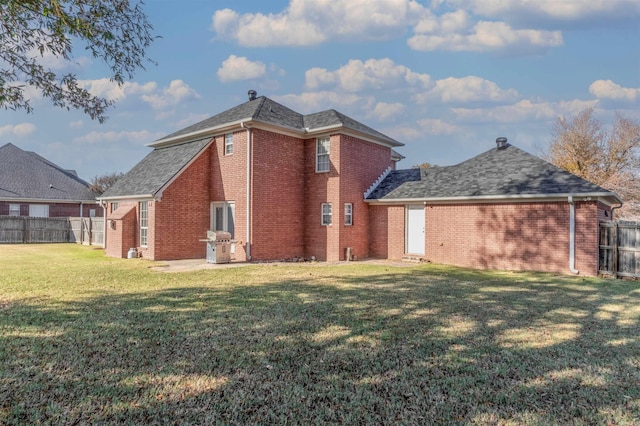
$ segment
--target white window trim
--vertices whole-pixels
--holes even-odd
[[[353,204],[351,203],[345,203],[344,206],[344,225],[347,226],[352,226],[353,224]]]
[[[149,206],[148,201],[141,201],[139,205],[140,211],[139,216],[140,214],[140,243],[141,247],[148,247],[148,225],[149,215],[148,208]],[[143,211],[147,215],[143,219]],[[145,231],[143,238],[143,230]]]
[[[226,134],[225,137],[224,154],[225,156],[232,155],[234,150],[233,141],[233,135],[231,132],[230,134]]]
[[[321,208],[321,225],[324,226],[331,226],[332,222],[332,204],[330,203],[322,203]],[[328,222],[325,221],[325,218],[327,218]],[[327,211],[325,211],[325,208],[328,208]]]
[[[330,137],[325,137],[321,138],[316,138],[316,173],[324,173],[330,171]],[[319,149],[324,146],[324,143],[326,143],[326,153],[319,152]],[[323,158],[326,157],[326,166],[324,161],[322,161],[323,168],[320,168],[321,164],[321,158],[325,159]]]

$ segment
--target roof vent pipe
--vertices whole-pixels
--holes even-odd
[[[250,90],[249,89],[248,94],[249,101],[251,101],[255,100],[257,96],[257,92],[254,90]]]
[[[502,150],[506,148],[507,146],[507,138],[505,137],[500,137],[496,139],[497,148],[498,150]]]

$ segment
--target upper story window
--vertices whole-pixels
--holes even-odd
[[[329,158],[330,146],[330,137],[325,137],[323,138],[318,138],[316,141],[316,172],[328,172],[330,169],[330,162]]]
[[[233,134],[226,134],[225,137],[225,155],[229,155],[233,154]]]
[[[18,204],[10,204],[9,207],[9,215],[12,216],[20,216],[20,205]]]
[[[119,206],[119,203],[117,202],[111,202],[111,212],[113,212],[117,210]]]

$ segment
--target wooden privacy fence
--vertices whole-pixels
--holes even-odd
[[[636,278],[640,277],[640,222],[609,221],[600,223],[599,253],[599,271],[601,274],[612,275],[615,277],[625,277]]]
[[[0,221],[0,243],[61,243],[72,242],[89,245],[104,245],[104,218],[82,218],[78,217],[48,218],[31,217],[1,216]]]

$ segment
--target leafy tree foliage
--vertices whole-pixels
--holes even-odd
[[[117,182],[117,180],[125,175],[122,173],[111,173],[93,177],[91,181],[90,188],[95,194],[100,195],[104,193],[110,187]]]
[[[425,168],[434,167],[434,165],[430,163],[426,162],[412,166],[412,168]]]
[[[47,65],[46,59],[52,57],[70,63],[74,60],[73,54],[75,45],[83,45],[93,58],[99,59],[109,67],[112,81],[122,84],[126,78],[131,79],[138,68],[144,69],[144,63],[148,61],[145,53],[154,38],[151,34],[152,27],[142,9],[143,1],[117,0],[0,0],[0,107],[7,109],[33,111],[24,88],[30,86],[37,89],[56,106],[68,109],[73,108],[82,110],[92,118],[102,123],[106,118],[105,113],[112,102],[104,98],[91,95],[87,90],[79,86],[76,77],[71,73],[60,75]]]
[[[553,130],[551,143],[547,152],[544,156],[546,160],[560,167],[616,193],[625,201],[625,205],[620,211],[620,216],[626,218],[640,218],[640,187],[637,183],[640,178],[640,123],[630,120],[618,114],[612,128],[606,129],[594,116],[594,108],[588,108],[569,118],[560,117],[556,120]]]

